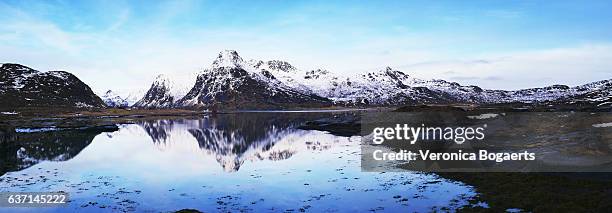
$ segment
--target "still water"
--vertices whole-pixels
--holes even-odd
[[[71,201],[63,207],[30,209],[20,208],[0,208],[0,212],[15,212],[24,211],[47,212],[86,211],[91,212],[126,211],[149,212],[165,212],[183,209],[196,209],[207,212],[228,211],[245,211],[268,212],[291,211],[323,212],[410,211],[451,211],[468,204],[467,200],[477,195],[473,188],[458,182],[443,179],[433,174],[410,172],[394,172],[384,173],[362,172],[360,166],[360,136],[342,137],[319,131],[297,129],[299,125],[314,115],[298,113],[238,113],[199,118],[163,120],[137,121],[132,124],[119,124],[119,131],[107,132],[84,130],[59,130],[20,132],[16,143],[4,143],[2,149],[8,156],[2,156],[4,164],[0,181],[0,192],[38,192],[61,191],[69,193]],[[318,114],[314,117],[333,116],[329,114]]]

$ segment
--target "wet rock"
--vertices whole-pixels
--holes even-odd
[[[201,213],[201,211],[194,209],[182,209],[180,210],[174,212],[176,213]]]
[[[325,118],[312,121],[309,121],[297,128],[305,130],[313,130],[326,131],[334,135],[339,136],[347,136],[345,137],[360,135],[361,129],[361,124],[360,119],[357,115],[351,114],[344,115],[340,115],[329,118]]]

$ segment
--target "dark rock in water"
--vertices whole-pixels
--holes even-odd
[[[361,131],[361,122],[359,116],[350,114],[352,115],[339,115],[332,118],[327,118],[310,121],[306,122],[298,128],[305,130],[313,130],[326,131],[334,135],[340,136],[344,136],[348,137],[353,136],[360,135]]]
[[[176,211],[176,213],[201,213],[201,211],[194,209],[183,209]]]
[[[472,107],[474,106],[463,106],[441,105],[417,105],[415,106],[405,106],[397,108],[394,112],[464,112],[474,108]]]
[[[57,71],[41,72],[19,64],[2,64],[0,68],[0,105],[0,109],[13,109],[21,107],[57,107],[80,108],[102,108],[106,106],[102,99],[95,94],[88,85],[84,83],[71,73],[63,71]]]
[[[0,145],[4,144],[10,141],[13,141],[15,137],[15,131],[13,127],[9,126],[0,125]]]

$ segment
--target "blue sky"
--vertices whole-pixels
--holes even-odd
[[[419,77],[444,79],[491,88],[511,89],[559,84],[573,85],[612,78],[612,1],[607,1],[32,1],[0,1],[0,62],[17,62],[42,70],[67,70],[73,72],[99,92],[108,88],[129,89],[148,86],[155,76],[162,73],[178,76],[186,76],[208,66],[219,51],[226,49],[236,49],[244,58],[285,60],[303,69],[325,68],[340,73],[371,71],[389,66]]]

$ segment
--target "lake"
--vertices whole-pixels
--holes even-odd
[[[90,212],[127,211],[174,211],[182,209],[196,209],[202,211],[239,211],[274,212],[283,211],[334,212],[399,211],[452,211],[468,204],[468,200],[476,195],[473,187],[432,174],[413,172],[362,172],[360,165],[360,136],[342,137],[321,131],[297,129],[306,120],[335,115],[331,113],[261,113],[251,112],[189,118],[137,121],[127,124],[120,124],[117,131],[78,129],[39,129],[21,130],[16,136],[18,143],[2,143],[4,168],[0,180],[0,192],[68,192],[70,201],[66,206],[30,209],[22,208],[0,208],[0,212],[15,212],[24,211],[47,212],[86,211]]]

